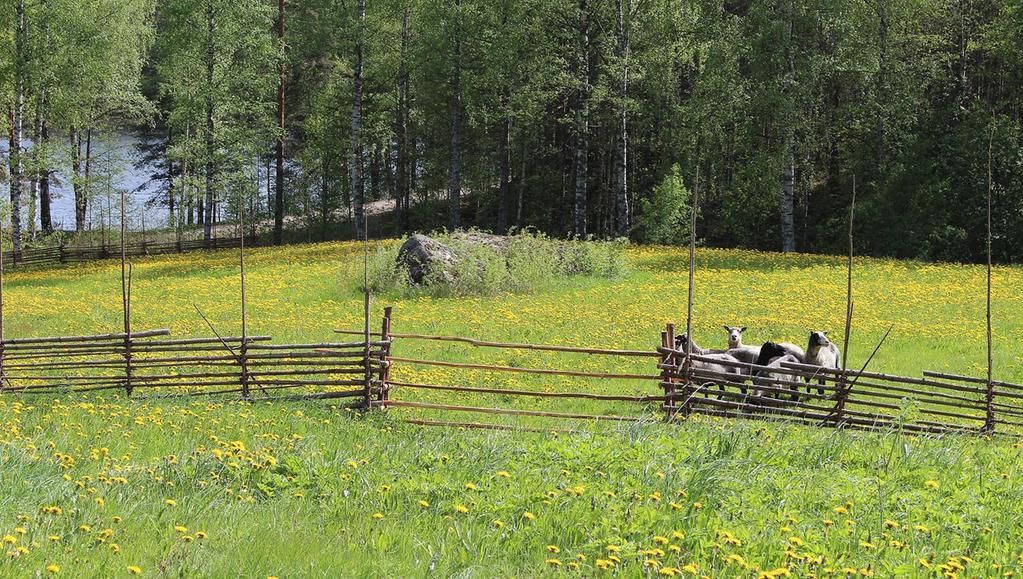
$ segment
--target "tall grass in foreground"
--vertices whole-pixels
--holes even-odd
[[[941,569],[964,576],[999,576],[1022,571],[1018,505],[1023,501],[1020,447],[1008,441],[971,438],[923,439],[892,432],[880,435],[801,428],[784,424],[693,419],[683,425],[604,426],[569,436],[422,429],[396,424],[384,414],[365,418],[318,404],[166,403],[40,400],[32,405],[0,399],[0,532],[7,556],[0,562],[0,576],[32,576],[54,564],[62,574],[78,577],[127,575],[137,567],[144,576],[344,576],[556,575],[575,570],[588,574],[748,577],[760,574],[804,576],[931,576]]]

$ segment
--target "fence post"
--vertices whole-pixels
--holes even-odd
[[[4,360],[5,337],[4,336],[4,255],[2,246],[3,228],[1,219],[0,221],[0,392],[3,391],[6,378],[3,364]]]
[[[384,315],[382,324],[381,339],[384,343],[381,354],[380,393],[378,399],[381,403],[389,400],[389,391],[390,387],[388,383],[389,379],[390,369],[391,329],[392,317],[392,307],[390,306],[384,308]]]
[[[663,351],[660,360],[662,366],[661,373],[662,385],[666,399],[663,406],[666,413],[665,420],[669,422],[672,420],[676,409],[676,403],[675,396],[676,392],[675,381],[668,366],[674,363],[675,356],[667,351]],[[661,331],[661,344],[662,350],[673,349],[674,345],[674,329],[673,324],[668,324],[665,331]]]

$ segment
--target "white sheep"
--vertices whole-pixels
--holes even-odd
[[[840,366],[840,352],[838,347],[828,339],[827,332],[811,331],[804,361],[805,364],[817,366],[828,369],[838,369]],[[826,380],[822,377],[818,377],[818,385],[824,385]],[[824,389],[818,388],[818,393],[823,395]]]
[[[759,356],[761,348],[757,346],[744,345],[742,341],[742,334],[748,328],[742,327],[722,326],[728,334],[728,349],[725,351],[742,362],[750,364],[755,363]],[[744,369],[744,373],[749,374],[751,373],[749,369]]]
[[[689,341],[687,335],[683,334],[675,338],[675,349],[683,354],[687,351],[687,344],[691,344],[691,354],[714,359],[722,363],[718,363],[702,360],[691,360],[693,369],[730,375],[729,381],[744,383],[746,379],[746,375],[742,368],[738,367],[739,360],[727,351],[703,348],[694,342]],[[719,379],[694,377],[693,382],[698,385],[702,386],[718,384],[720,390],[725,391],[724,386],[719,385]],[[744,395],[747,389],[741,385],[740,389]]]

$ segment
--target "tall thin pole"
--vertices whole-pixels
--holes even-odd
[[[847,361],[851,330],[851,324],[853,312],[853,270],[854,248],[853,237],[854,217],[856,197],[856,179],[854,174],[852,180],[852,196],[849,213],[848,230],[848,251],[847,274],[847,303],[842,356],[842,367],[843,371],[847,369]]]
[[[368,249],[368,217],[364,212],[363,217],[363,250],[364,264],[363,279],[364,301],[364,335],[365,397],[365,405],[366,409],[371,409],[371,377],[370,354],[370,310],[371,300],[368,279],[369,254]]]
[[[130,396],[132,392],[132,366],[131,343],[131,319],[129,275],[127,266],[126,235],[126,222],[125,191],[121,188],[120,195],[120,206],[121,220],[120,225],[121,275],[124,329],[125,339],[125,386],[127,395]]]
[[[992,215],[993,167],[993,141],[994,131],[993,126],[989,135],[987,178],[987,225],[986,248],[987,255],[986,278],[986,321],[987,355],[986,413],[984,432],[993,433],[995,428],[993,376],[993,348],[992,325]]]
[[[247,399],[250,395],[249,376],[247,361],[247,304],[246,285],[244,216],[245,211],[243,193],[239,203],[239,222],[241,230],[239,253],[240,279],[241,317],[241,329],[240,362],[242,370],[242,396]]]
[[[3,367],[4,357],[4,264],[3,241],[3,226],[2,217],[0,217],[0,392],[4,387],[5,372]]]
[[[690,214],[690,225],[688,287],[686,330],[686,354],[685,365],[687,376],[691,375],[691,360],[693,339],[692,335],[693,325],[694,284],[695,276],[695,248],[696,218],[698,207],[699,183],[699,166],[697,165],[694,181],[692,200]],[[687,385],[691,384],[691,379],[687,377]],[[674,347],[673,343],[668,347]]]
[[[847,364],[854,304],[852,290],[854,248],[853,239],[856,193],[856,179],[854,174],[852,180],[852,195],[849,212],[848,227],[847,293],[846,315],[842,353],[842,373],[839,378],[838,385],[839,389],[834,414],[835,425],[841,424],[843,411],[852,385],[847,379]]]

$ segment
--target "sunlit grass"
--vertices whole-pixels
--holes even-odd
[[[888,433],[839,432],[771,422],[694,419],[682,424],[575,424],[577,435],[423,429],[401,424],[402,410],[365,417],[320,403],[251,405],[238,402],[87,400],[49,396],[0,399],[0,536],[4,541],[0,576],[46,576],[50,565],[66,576],[174,575],[179,576],[532,576],[575,572],[722,577],[838,575],[915,576],[1000,576],[1021,571],[1021,448],[1012,440],[954,437],[931,439]],[[564,280],[542,293],[454,299],[378,297],[373,304],[375,330],[383,305],[395,305],[394,331],[465,335],[493,340],[652,349],[666,321],[682,322],[686,296],[684,251],[667,248],[632,248],[628,274],[620,280]],[[983,268],[861,259],[858,265],[851,362],[860,364],[890,324],[895,329],[871,368],[913,375],[925,368],[979,374],[984,362]],[[811,328],[840,332],[844,317],[844,266],[841,258],[701,250],[696,292],[696,337],[707,347],[723,343],[722,323],[748,325],[750,340],[785,339],[801,342]],[[361,325],[361,249],[351,243],[255,250],[248,255],[251,332],[273,334],[278,341],[333,339],[333,329]],[[135,266],[135,328],[170,327],[176,336],[209,335],[192,304],[198,304],[223,334],[239,332],[236,252],[140,259]],[[119,267],[114,262],[8,275],[5,326],[9,337],[110,332],[120,328]],[[398,355],[538,367],[565,367],[654,373],[652,360],[620,360],[398,341]],[[651,384],[526,377],[398,365],[394,374],[404,380],[537,389],[651,392]],[[996,377],[1023,380],[1021,353],[1012,346],[1023,325],[1020,268],[995,269]],[[465,398],[398,390],[394,397],[475,404],[540,405],[540,401],[481,396]],[[592,404],[585,410],[644,413],[633,406]],[[530,425],[569,426],[532,419]]]

